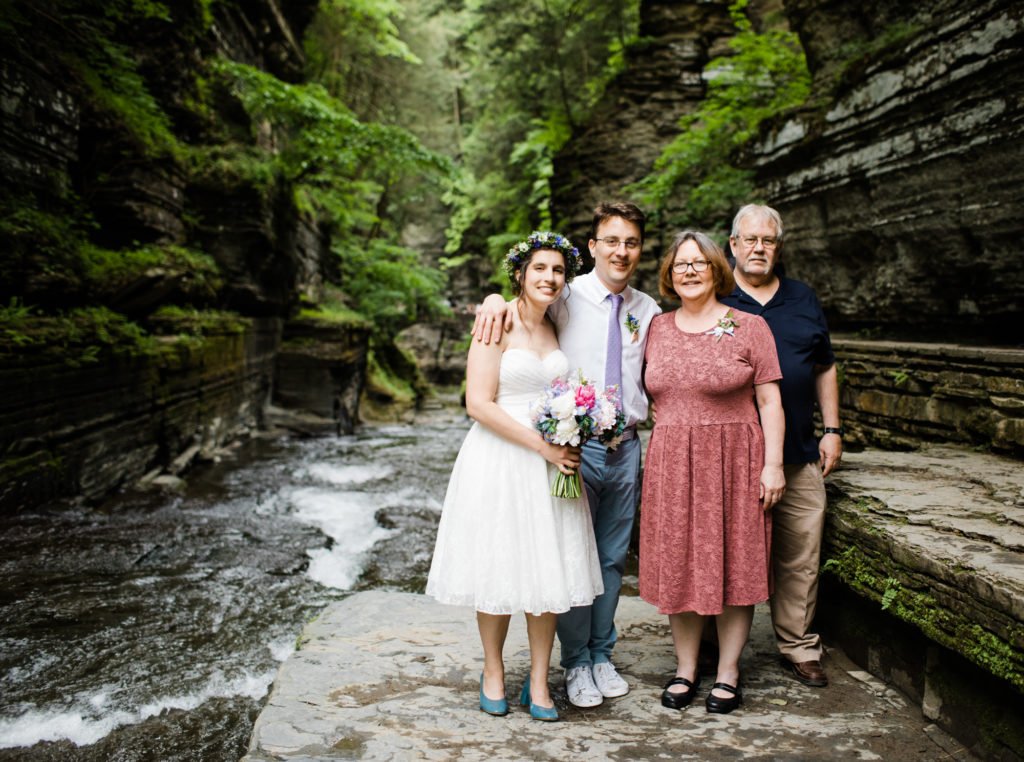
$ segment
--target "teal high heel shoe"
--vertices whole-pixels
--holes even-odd
[[[486,713],[495,716],[506,716],[509,712],[509,706],[506,698],[492,699],[486,696],[483,689],[483,674],[481,674],[480,681],[479,701],[481,710]]]
[[[556,707],[543,707],[533,703],[530,691],[530,677],[528,675],[524,684],[520,699],[521,706],[529,706],[531,718],[539,721],[552,722],[560,720]]]

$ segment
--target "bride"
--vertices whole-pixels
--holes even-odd
[[[475,607],[484,656],[479,695],[480,709],[494,715],[507,715],[502,651],[512,613],[525,612],[532,664],[519,700],[536,720],[553,721],[559,717],[550,695],[547,678],[558,613],[589,603],[603,590],[593,530],[585,493],[580,499],[566,500],[550,496],[554,467],[567,474],[580,466],[580,448],[548,444],[531,425],[529,408],[555,378],[568,373],[568,360],[559,349],[554,326],[545,313],[580,268],[580,252],[565,237],[549,232],[535,232],[508,252],[504,264],[515,294],[514,327],[497,343],[471,342],[467,364],[466,408],[476,422],[467,434],[453,468],[443,508],[426,592],[443,603]]]

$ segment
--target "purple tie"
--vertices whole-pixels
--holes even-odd
[[[621,331],[619,317],[623,296],[619,294],[610,294],[611,306],[607,334],[605,380],[605,386],[617,385],[619,389],[619,399],[621,400],[621,393],[622,373],[621,368],[622,348]]]

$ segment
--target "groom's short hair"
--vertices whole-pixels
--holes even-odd
[[[645,233],[646,216],[638,206],[630,202],[619,201],[609,202],[605,201],[598,204],[594,209],[592,227],[590,233],[590,239],[596,239],[599,227],[604,221],[613,217],[620,217],[636,225],[640,232],[641,244],[643,241]]]

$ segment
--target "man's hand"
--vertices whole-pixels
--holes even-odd
[[[822,436],[819,443],[820,464],[823,476],[827,476],[839,465],[842,455],[842,440],[839,434],[829,433]]]
[[[513,323],[512,312],[508,305],[500,295],[491,293],[477,309],[472,333],[475,340],[488,344],[500,341],[502,332],[511,330]]]

